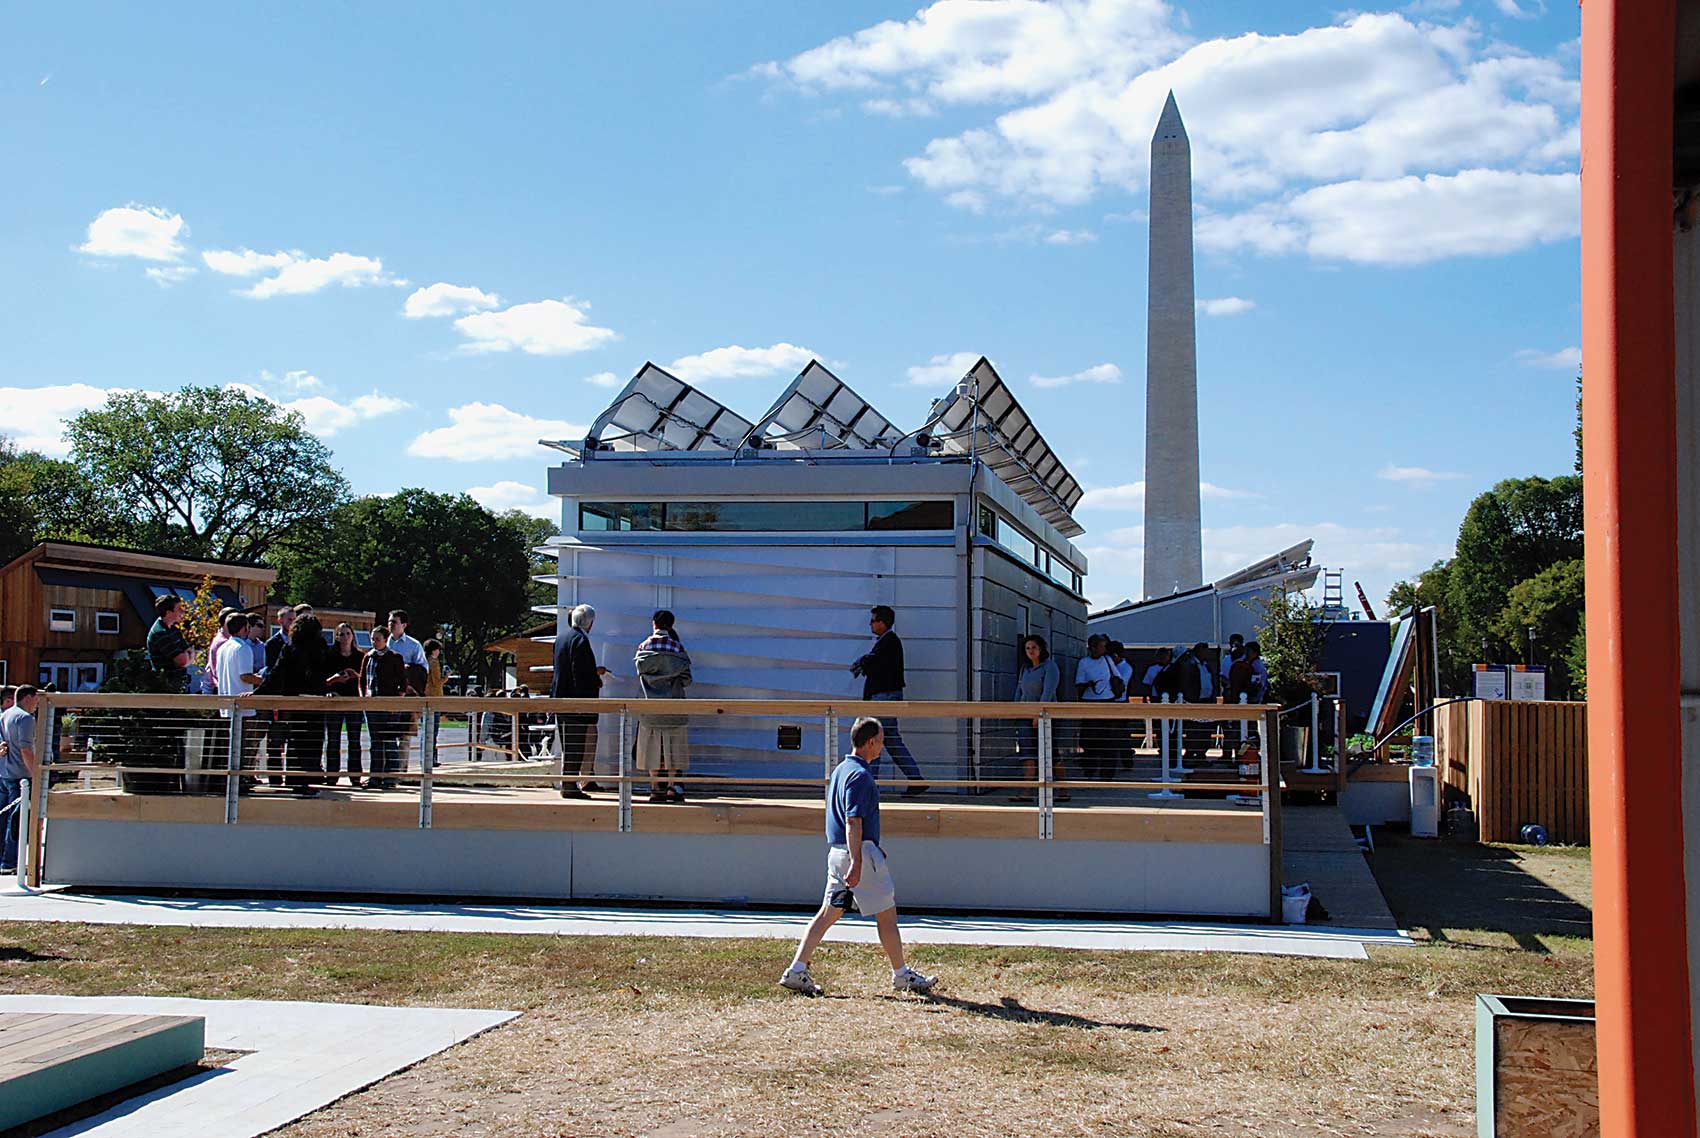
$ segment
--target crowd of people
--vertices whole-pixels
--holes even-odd
[[[343,710],[336,700],[443,695],[443,646],[436,638],[421,642],[408,634],[409,615],[399,608],[371,630],[371,649],[360,651],[352,625],[339,623],[329,638],[311,604],[280,608],[274,629],[263,617],[227,607],[220,615],[219,627],[207,649],[203,681],[208,692],[239,697],[261,695],[326,697],[326,708],[265,711],[240,707],[243,769],[258,772],[242,781],[246,792],[263,773],[271,785],[308,798],[344,778],[349,786],[381,790],[395,787],[418,735],[418,716],[410,712]],[[152,668],[175,690],[187,691],[191,653],[180,627],[185,611],[180,597],[163,594],[155,604],[156,618],[145,645]],[[229,748],[228,735],[220,734],[217,745]]]
[[[242,611],[226,610],[207,653],[206,690],[231,695],[325,696],[332,701],[326,710],[242,711],[243,768],[299,795],[316,795],[323,784],[392,789],[418,739],[418,716],[412,713],[341,710],[334,700],[443,694],[442,644],[409,636],[407,612],[395,610],[371,632],[371,649],[360,651],[353,627],[342,622],[328,638],[310,604],[280,609],[275,627]],[[1216,661],[1205,643],[1159,649],[1139,677],[1126,646],[1098,633],[1088,637],[1085,653],[1066,677],[1042,635],[1024,635],[1010,700],[1017,702],[1160,703],[1265,702],[1269,677],[1259,644],[1234,634]],[[1078,761],[1083,778],[1108,781],[1131,766],[1137,745],[1157,742],[1153,717],[1130,712],[1126,718],[1081,720],[1076,741],[1078,759],[1061,747],[1053,755],[1054,778],[1067,782],[1069,762]],[[685,715],[640,715],[631,757],[636,770],[648,776],[650,803],[685,802],[682,781],[691,764],[691,744]],[[684,699],[693,680],[691,660],[671,610],[654,611],[649,634],[636,646],[631,664],[642,696],[649,699]],[[591,638],[596,609],[583,603],[571,609],[555,644],[549,697],[573,699],[599,698],[610,669],[598,663]],[[907,681],[895,610],[883,603],[868,609],[869,647],[848,666],[867,702],[902,701]],[[598,714],[582,710],[552,716],[563,798],[586,799],[605,790],[595,782]],[[182,600],[161,596],[146,648],[156,670],[184,691],[192,656],[180,630]],[[880,716],[881,748],[908,780],[904,796],[924,795],[930,789],[895,716]],[[1171,733],[1171,752],[1182,760],[1200,758],[1212,740],[1212,724],[1189,721]],[[1015,752],[1027,781],[1037,780],[1038,741],[1034,723],[1014,723]],[[506,748],[519,754],[521,741],[509,739]],[[524,687],[496,695],[529,696]],[[0,800],[4,795],[5,766],[0,765]],[[1030,790],[1012,798],[1032,802]]]

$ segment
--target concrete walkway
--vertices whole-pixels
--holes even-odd
[[[206,1072],[123,1102],[98,1115],[52,1131],[45,1138],[97,1135],[101,1138],[249,1138],[269,1132],[417,1062],[518,1016],[517,1012],[294,1002],[137,997],[88,997],[0,995],[0,1011],[38,1013],[60,1012],[135,1015],[189,1015],[205,1017],[208,1048],[249,1052]]]
[[[1306,882],[1329,913],[1331,924],[1390,931],[1398,927],[1363,852],[1359,849],[1343,811],[1336,805],[1285,806],[1282,811],[1284,884],[1293,885]]]
[[[0,922],[48,921],[186,927],[363,929],[537,935],[656,936],[793,940],[807,917],[799,913],[734,910],[655,909],[575,906],[417,904],[98,895],[61,891],[27,892],[0,887]],[[1338,959],[1367,959],[1365,945],[1409,945],[1398,931],[1340,927],[1002,917],[905,915],[902,922],[906,941],[921,944],[1042,947],[1099,951],[1153,950],[1258,953]],[[830,939],[862,943],[877,943],[872,921],[852,917],[836,926]]]

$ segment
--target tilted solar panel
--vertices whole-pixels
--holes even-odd
[[[812,360],[760,419],[752,433],[752,438],[780,449],[847,449],[865,450],[892,445],[903,433],[821,363]]]
[[[722,404],[650,362],[640,370],[590,428],[588,438],[609,449],[646,451],[665,450],[735,450],[752,429],[754,425]]]
[[[1084,532],[1070,513],[1082,494],[1080,486],[1049,447],[1021,405],[987,359],[982,357],[964,378],[961,384],[934,407],[935,433],[948,453],[975,454],[1059,531],[1070,537]]]

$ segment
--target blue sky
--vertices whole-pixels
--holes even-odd
[[[745,415],[754,416],[813,354],[899,423],[916,425],[968,356],[989,355],[1089,493],[1079,512],[1097,603],[1138,594],[1143,434],[1147,144],[1163,94],[1173,86],[1194,144],[1206,575],[1218,575],[1304,537],[1380,602],[1389,583],[1446,554],[1469,498],[1502,477],[1568,472],[1578,325],[1576,6],[1535,0],[1438,0],[1352,13],[1306,3],[956,0],[911,4],[316,6],[282,17],[223,6],[175,9],[10,7],[0,28],[0,325],[9,434],[54,452],[61,420],[111,389],[242,383],[303,412],[361,493],[418,485],[541,512],[548,453],[531,441],[582,429],[645,359],[671,366]]]

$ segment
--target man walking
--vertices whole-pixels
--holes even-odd
[[[592,606],[582,603],[571,610],[567,629],[558,635],[554,647],[554,665],[550,694],[553,698],[597,698],[608,669],[597,665],[589,636],[597,614]],[[594,775],[598,716],[594,714],[557,714],[556,721],[562,760],[561,797],[572,799],[584,799],[600,788],[592,781],[578,782],[579,775]]]
[[[0,835],[0,873],[15,873],[18,863],[20,834],[17,823],[21,812],[21,781],[27,777],[34,782],[42,776],[36,750],[35,712],[37,701],[37,689],[30,684],[17,687],[14,704],[0,715],[0,742],[4,743],[4,754],[0,756]]]
[[[804,934],[792,962],[779,981],[782,987],[807,995],[819,995],[823,990],[809,972],[813,953],[828,930],[853,905],[862,915],[875,917],[879,940],[891,963],[893,990],[926,994],[937,984],[937,978],[923,975],[906,964],[896,911],[894,887],[886,857],[880,846],[879,790],[872,768],[883,748],[883,730],[878,718],[858,717],[850,733],[854,750],[834,769],[826,791],[827,879],[823,903]]]
[[[877,605],[870,609],[870,630],[875,639],[874,646],[851,666],[851,673],[864,679],[863,700],[868,701],[902,701],[905,684],[904,658],[901,640],[894,631],[895,613],[889,606]],[[905,798],[925,794],[929,788],[922,780],[921,771],[902,737],[898,719],[890,717],[880,717],[885,739],[885,748],[912,784],[904,792]]]

